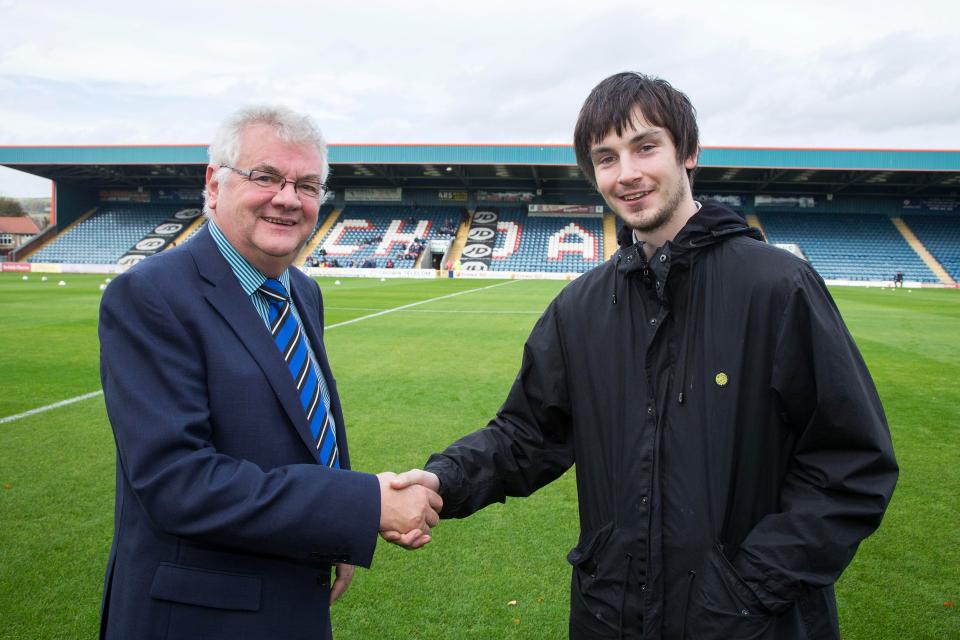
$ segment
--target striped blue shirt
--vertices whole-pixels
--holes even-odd
[[[230,266],[243,290],[248,296],[257,312],[261,316],[268,333],[270,329],[269,314],[269,302],[266,296],[259,289],[268,278],[242,256],[230,243],[212,219],[208,219],[207,223],[215,243],[219,250]],[[317,359],[305,331],[303,337],[311,358],[314,371],[319,381],[323,401],[329,412],[330,402],[328,386],[317,363]],[[290,276],[288,268],[277,279],[289,293],[290,290]],[[303,324],[291,296],[291,308],[299,324]],[[335,428],[333,414],[329,414],[331,425]]]

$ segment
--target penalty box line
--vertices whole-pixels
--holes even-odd
[[[324,328],[327,330],[348,325],[365,320],[370,319],[424,304],[497,287],[517,281],[510,280],[487,286],[453,293],[396,307],[331,325]],[[9,423],[24,418],[102,395],[103,391],[99,390],[33,409],[21,413],[0,418],[0,424]]]

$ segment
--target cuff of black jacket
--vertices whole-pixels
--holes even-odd
[[[428,460],[424,468],[428,472],[434,473],[439,479],[440,483],[439,492],[445,503],[440,513],[441,518],[456,518],[465,497],[461,495],[463,484],[462,472],[458,466],[447,458],[439,454],[434,454]]]

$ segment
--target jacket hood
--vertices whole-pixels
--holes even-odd
[[[678,255],[686,250],[711,245],[733,235],[745,234],[762,241],[763,237],[759,230],[748,226],[743,218],[736,212],[716,202],[704,201],[700,209],[686,224],[672,241],[674,255]],[[624,225],[618,232],[617,238],[622,251],[635,244],[631,227]]]

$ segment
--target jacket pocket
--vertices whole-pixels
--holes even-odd
[[[167,563],[161,563],[156,570],[149,594],[154,599],[211,608],[242,611],[256,611],[260,609],[261,593],[261,578],[257,576],[230,573]]]
[[[773,631],[775,619],[760,602],[724,555],[722,546],[718,545],[707,554],[703,565],[692,582],[684,625],[685,629],[684,640],[718,640],[735,638],[739,640],[757,640],[770,637]]]
[[[571,586],[571,631],[604,635],[616,632],[619,627],[620,610],[625,576],[625,560],[612,553],[611,537],[614,530],[612,521],[583,539],[580,544],[569,552],[567,560],[573,567]]]

